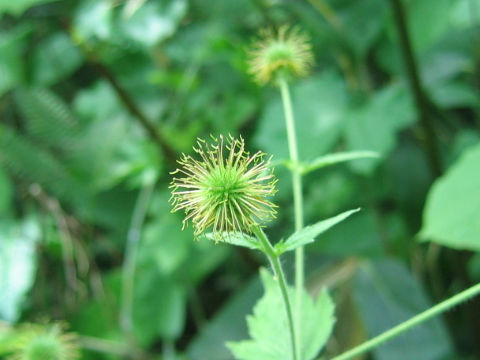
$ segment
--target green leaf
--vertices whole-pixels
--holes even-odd
[[[180,268],[181,273],[187,281],[195,285],[202,280],[220,265],[224,262],[226,258],[232,249],[231,247],[221,246],[217,246],[211,242],[201,241],[193,241],[193,246],[190,251],[188,256]]]
[[[426,49],[441,37],[449,28],[449,21],[445,18],[451,13],[453,6],[457,1],[455,0],[417,0],[409,3],[408,14],[407,18],[408,22],[407,24],[414,48],[419,51]]]
[[[262,298],[258,301],[253,310],[253,314],[247,317],[248,328],[252,339],[238,342],[230,342],[226,344],[238,360],[291,360],[291,345],[286,313],[278,283],[265,269],[261,269],[260,273],[265,292]],[[305,360],[312,360],[323,347],[331,333],[334,323],[334,305],[327,292],[323,291],[315,301],[305,292],[302,293],[302,310],[301,327],[302,341],[300,349],[301,358]],[[288,291],[292,304],[292,308],[295,309],[295,290],[289,287]]]
[[[148,46],[152,46],[174,34],[180,21],[186,13],[187,7],[187,2],[183,0],[152,2],[147,3],[139,9],[130,17],[125,21],[121,22],[121,26],[126,35],[132,39],[144,44]]]
[[[183,330],[186,314],[186,292],[182,284],[174,281],[171,277],[165,277],[154,267],[139,269],[136,279],[133,315],[135,333],[144,346],[150,345],[159,336],[164,339],[170,340],[174,340],[179,337]]]
[[[368,150],[378,152],[384,157],[393,149],[396,143],[396,133],[400,130],[412,124],[415,118],[414,110],[411,97],[405,87],[399,84],[392,84],[379,91],[365,104],[361,107],[352,109],[348,115],[345,129],[345,133],[347,149],[352,150]],[[368,159],[352,163],[351,167],[355,170],[361,173],[370,173],[380,161],[378,159]]]
[[[213,318],[208,321],[197,336],[190,342],[187,350],[188,358],[192,360],[233,360],[234,357],[225,344],[228,341],[241,340],[248,336],[248,330],[245,321],[246,317],[262,293],[261,284],[258,276],[254,276],[246,285],[236,289],[235,293],[219,311],[217,311]]]
[[[480,14],[478,11],[478,7],[480,4],[480,0],[459,0],[454,2],[453,8],[450,14],[451,21],[454,26],[461,28],[470,28],[476,24],[480,24]]]
[[[360,266],[353,283],[354,287],[354,299],[363,322],[369,338],[376,336],[383,332],[425,310],[432,306],[419,282],[408,270],[403,264],[392,260],[384,260],[380,261],[364,263]],[[452,346],[444,325],[439,317],[425,322],[380,346],[373,350],[375,360],[396,360],[415,359],[430,360],[447,359],[452,353]]]
[[[95,298],[81,304],[77,310],[70,319],[73,328],[79,333],[83,335],[112,340],[121,340],[123,337],[120,327],[119,316],[119,312],[121,293],[121,269],[117,268],[104,274],[102,278],[103,288],[105,292],[105,296]],[[114,299],[117,301],[110,301]]]
[[[332,154],[328,154],[317,158],[310,162],[300,164],[300,171],[302,175],[304,175],[321,168],[331,165],[337,164],[343,162],[359,159],[366,158],[376,158],[380,157],[379,153],[371,151],[353,151],[349,152],[341,152]]]
[[[419,235],[422,240],[429,240],[451,248],[480,251],[480,144],[468,149],[464,153],[445,174],[434,183],[428,195],[423,214],[423,225]]]
[[[161,216],[157,217],[151,222],[145,226],[144,235],[142,241],[139,245],[138,254],[138,260],[139,264],[153,263],[163,275],[170,275],[179,268],[179,267],[187,258],[193,242],[193,236],[192,231],[182,231],[182,224],[181,219],[177,214],[173,214],[169,212],[163,212]]]
[[[25,69],[24,68],[24,61],[23,52],[26,45],[25,40],[26,35],[30,32],[31,28],[28,24],[22,24],[9,31],[2,30],[0,33],[0,96],[2,95],[23,81]]]
[[[307,226],[291,235],[286,241],[282,242],[276,244],[275,247],[279,253],[283,253],[314,242],[316,237],[347,218],[354,213],[360,211],[360,208],[344,212],[338,215],[325,220],[320,221],[313,225]]]
[[[21,313],[22,305],[28,292],[34,281],[36,268],[36,257],[35,246],[40,237],[41,232],[38,224],[33,218],[29,218],[18,224],[13,224],[5,220],[0,221],[0,319],[9,322],[13,322],[17,321]]]
[[[430,92],[435,103],[445,108],[464,107],[462,106],[475,107],[478,103],[478,93],[474,86],[470,85],[469,83],[457,81],[448,81],[444,82],[436,83],[431,87]]]
[[[237,232],[233,233],[224,233],[220,234],[216,233],[208,233],[203,236],[207,239],[213,241],[216,243],[221,242],[227,244],[245,247],[251,249],[257,249],[261,250],[262,248],[256,238],[243,233]]]
[[[352,50],[359,56],[366,56],[369,49],[380,34],[387,14],[389,9],[386,2],[382,0],[358,1],[345,1],[339,2],[341,7],[336,10],[341,22],[341,26],[340,34],[344,36]],[[330,3],[335,4],[335,2]]]
[[[75,33],[79,35],[86,40],[88,40],[93,37],[97,37],[98,39],[107,40],[112,38],[112,32],[113,12],[114,4],[107,0],[89,0],[87,1],[82,1],[79,5],[73,22]]]
[[[469,260],[467,265],[468,273],[473,282],[480,282],[480,253],[475,253]]]
[[[374,212],[366,210],[359,213],[355,216],[351,217],[348,222],[343,222],[337,225],[333,231],[322,234],[321,240],[313,243],[309,248],[309,252],[315,252],[324,255],[328,255],[340,257],[352,256],[373,257],[379,257],[384,255],[384,245],[378,230],[378,220]],[[390,231],[388,227],[385,231]]]
[[[54,1],[58,0],[14,0],[16,1],[8,0],[0,0],[0,16],[4,13],[9,13],[16,16],[21,15],[25,11],[31,7],[37,5]]]
[[[7,213],[11,205],[12,200],[13,196],[13,187],[11,182],[8,176],[2,167],[0,167],[0,217]]]
[[[48,86],[53,84],[64,77],[68,76],[80,66],[82,62],[82,56],[79,49],[73,44],[69,36],[63,33],[57,33],[45,39],[39,44],[34,53],[32,64],[34,65],[33,74],[34,81],[37,85]]]

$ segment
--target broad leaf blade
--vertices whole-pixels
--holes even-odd
[[[342,213],[338,215],[325,220],[320,221],[313,225],[308,226],[296,232],[292,235],[283,243],[278,243],[281,244],[277,246],[277,250],[282,253],[288,251],[293,250],[301,246],[314,242],[315,238],[316,237],[347,218],[351,215],[361,210],[357,208]]]
[[[366,330],[369,337],[373,337],[378,335],[432,306],[419,281],[408,269],[405,265],[397,260],[384,260],[362,263],[359,267],[353,280],[353,297]],[[393,360],[416,359],[429,360],[452,359],[452,345],[441,316],[420,324],[416,327],[405,332],[378,347],[373,350],[373,358],[377,360]]]
[[[342,152],[331,154],[324,155],[315,159],[311,162],[302,164],[300,170],[301,174],[304,175],[321,168],[339,163],[358,159],[369,158],[376,158],[381,157],[379,153],[372,151],[352,151],[348,152]]]
[[[465,152],[463,156],[450,168],[448,172],[434,183],[428,195],[423,215],[423,224],[420,236],[422,240],[430,240],[445,246],[457,249],[480,251],[480,219],[479,215],[480,207],[480,145],[476,145]]]

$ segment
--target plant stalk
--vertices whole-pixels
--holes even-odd
[[[293,113],[291,97],[287,81],[281,78],[279,85],[281,93],[285,116],[289,150],[290,158],[293,166],[292,175],[292,181],[294,204],[295,231],[300,231],[303,227],[303,207],[302,178],[299,169],[299,162],[298,151],[295,127],[295,121]],[[304,248],[300,247],[295,250],[295,278],[296,300],[296,306],[295,310],[296,318],[296,333],[297,337],[296,342],[300,347],[301,335],[301,320],[302,316],[301,299],[304,286]]]
[[[480,294],[480,284],[477,284],[450,298],[432,307],[404,322],[356,347],[342,354],[329,360],[347,360],[359,355],[367,352],[387,341],[416,326],[427,320],[428,320],[469,299],[479,294]]]
[[[422,86],[419,74],[418,67],[414,54],[413,48],[409,37],[404,8],[401,0],[390,0],[393,15],[399,36],[400,44],[410,87],[414,98],[421,126],[423,130],[425,138],[426,151],[429,158],[432,172],[437,177],[442,174],[442,165],[434,129],[435,125],[428,107],[429,100]]]
[[[297,345],[296,329],[294,324],[291,303],[288,294],[286,280],[279,258],[264,232],[259,226],[253,229],[255,234],[259,240],[263,247],[264,252],[269,260],[275,276],[278,280],[279,285],[284,302],[289,327],[292,351],[292,360],[300,360],[299,353],[299,349]]]
[[[136,262],[136,256],[140,239],[141,231],[151,195],[155,184],[152,182],[141,189],[136,202],[129,230],[128,231],[126,248],[122,271],[122,291],[120,319],[120,324],[122,329],[126,335],[130,335],[132,332],[132,317],[133,301],[134,285]]]

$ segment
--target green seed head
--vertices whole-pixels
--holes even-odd
[[[61,355],[62,350],[60,345],[56,340],[56,339],[50,336],[40,336],[36,338],[31,340],[29,344],[25,347],[24,352],[23,358],[26,360],[62,360]]]
[[[305,76],[308,72],[313,63],[313,56],[310,43],[308,37],[300,32],[297,28],[290,28],[287,26],[283,26],[276,33],[271,30],[264,30],[260,32],[260,37],[254,44],[249,53],[249,71],[254,77],[255,81],[261,85],[269,83],[276,84],[279,79],[289,80],[292,78]]]
[[[265,154],[260,151],[252,155],[245,151],[244,139],[235,139],[230,136],[226,139],[221,135],[210,143],[199,139],[194,150],[199,156],[198,160],[189,155],[184,154],[178,163],[182,166],[171,174],[182,175],[174,178],[171,184],[172,192],[171,202],[173,206],[173,211],[184,210],[186,214],[184,221],[184,226],[191,220],[195,231],[197,237],[211,227],[214,233],[242,232],[251,232],[253,226],[257,226],[273,218],[276,212],[275,205],[266,199],[276,193],[275,186],[276,181],[269,163],[270,159],[265,160]]]
[[[75,344],[75,337],[71,334],[66,334],[62,333],[62,326],[58,324],[49,326],[31,325],[22,330],[18,341],[15,345],[15,350],[11,360],[73,360],[78,359],[78,349]]]

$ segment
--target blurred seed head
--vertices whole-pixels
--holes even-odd
[[[248,55],[249,59],[249,73],[253,75],[255,81],[261,85],[270,84],[276,85],[280,79],[288,81],[292,79],[307,75],[314,61],[312,50],[309,37],[303,33],[296,27],[291,28],[287,26],[283,26],[276,32],[270,29],[265,29],[260,32],[259,37],[254,43]]]
[[[243,138],[236,139],[230,136],[226,138],[220,136],[209,143],[199,138],[194,150],[199,156],[199,160],[184,154],[178,163],[182,166],[172,173],[181,177],[174,177],[171,184],[172,194],[170,201],[173,206],[172,212],[184,210],[186,215],[183,221],[184,228],[190,220],[193,225],[195,237],[211,228],[213,233],[220,234],[235,232],[251,232],[254,226],[258,226],[273,218],[276,213],[274,204],[267,199],[276,193],[275,185],[276,181],[270,163],[271,158],[265,159],[266,154],[260,151],[252,155],[245,151],[245,144]]]
[[[64,332],[64,326],[58,323],[49,325],[45,325],[31,324],[21,329],[20,334],[14,346],[14,353],[9,360],[74,360],[79,359],[79,352],[74,334]]]

